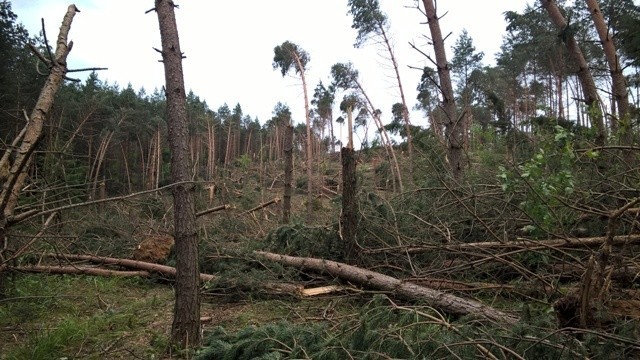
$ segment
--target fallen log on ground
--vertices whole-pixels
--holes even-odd
[[[151,274],[147,271],[142,270],[134,271],[125,271],[108,269],[82,266],[43,265],[29,265],[25,266],[8,267],[10,271],[41,273],[60,274],[86,275],[112,277],[146,277]]]
[[[310,270],[331,275],[364,287],[369,287],[374,289],[392,292],[402,297],[414,300],[424,300],[434,307],[453,315],[468,315],[479,318],[486,319],[505,324],[512,325],[520,321],[517,317],[481,303],[477,301],[463,298],[457,296],[407,282],[383,274],[342,263],[321,259],[289,256],[266,252],[256,251],[255,254],[260,257],[286,265],[302,269]]]
[[[175,277],[176,273],[176,269],[174,267],[134,260],[105,257],[90,255],[64,254],[57,255],[57,254],[49,255],[59,260],[74,261],[88,261],[94,263],[122,266],[123,267],[137,269],[152,272],[156,272],[171,277]],[[201,273],[199,278],[203,281],[210,281],[215,280],[219,277],[213,275]]]
[[[10,268],[14,270],[45,273],[64,274],[81,274],[99,276],[138,276],[147,277],[152,273],[158,273],[168,277],[175,278],[176,271],[175,267],[135,260],[105,257],[90,255],[66,254],[50,254],[47,256],[69,263],[72,261],[80,261],[106,265],[113,265],[133,269],[138,269],[138,271],[125,271],[101,268],[94,268],[76,264],[72,264],[65,266],[61,264],[16,267]],[[275,295],[286,295],[300,298],[303,297],[314,296],[322,293],[312,289],[305,289],[303,285],[280,282],[268,282],[261,284],[261,288],[266,294]],[[219,280],[220,277],[210,274],[200,273],[200,279],[205,282]]]

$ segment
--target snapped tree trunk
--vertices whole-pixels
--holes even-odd
[[[155,0],[155,7],[158,17],[162,46],[162,58],[165,72],[167,107],[168,138],[171,152],[171,170],[172,182],[180,184],[173,187],[174,214],[174,230],[176,261],[176,296],[171,336],[172,343],[182,348],[195,347],[201,344],[200,321],[200,281],[197,233],[195,228],[194,183],[189,183],[190,173],[189,138],[186,107],[186,97],[182,65],[182,59],[173,1],[169,0]]]
[[[70,5],[63,19],[57,39],[55,53],[52,60],[45,60],[49,68],[49,74],[30,116],[28,124],[16,139],[15,143],[21,142],[11,163],[9,154],[10,148],[0,162],[0,169],[4,170],[8,169],[7,174],[2,174],[3,181],[0,193],[0,263],[4,262],[4,250],[6,249],[8,240],[6,236],[7,229],[12,222],[10,218],[14,216],[18,198],[26,180],[28,167],[31,161],[31,156],[42,136],[44,122],[53,105],[55,95],[60,87],[67,72],[67,57],[73,46],[73,42],[67,42],[68,35],[75,14],[79,11],[75,5]],[[0,274],[0,297],[2,294],[3,276]],[[40,53],[36,55],[41,59],[47,59]]]
[[[562,37],[570,55],[578,66],[578,70],[577,75],[580,82],[585,97],[584,101],[587,106],[592,123],[597,132],[596,138],[596,142],[599,146],[604,144],[607,136],[602,113],[598,99],[597,89],[588,64],[575,38],[570,32],[567,21],[562,14],[555,0],[540,0],[541,4],[546,10],[552,22],[562,33]]]
[[[463,154],[466,137],[463,121],[457,117],[457,113],[449,66],[446,55],[446,51],[442,34],[439,24],[439,19],[434,6],[433,0],[423,0],[424,5],[433,44],[437,68],[442,96],[443,108],[446,118],[444,122],[445,128],[445,136],[447,143],[447,158],[450,169],[454,179],[461,179],[464,174]]]
[[[342,173],[342,212],[340,218],[340,235],[341,235],[346,257],[348,259],[354,259],[357,255],[357,245],[356,241],[357,225],[357,210],[356,193],[357,189],[356,166],[356,161],[354,155],[354,151],[352,147],[345,147],[341,149]]]

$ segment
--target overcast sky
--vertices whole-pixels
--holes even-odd
[[[182,51],[187,55],[183,62],[187,91],[192,90],[214,110],[226,102],[232,108],[240,102],[244,114],[259,119],[262,124],[271,117],[274,106],[280,101],[291,107],[295,123],[304,122],[304,105],[302,91],[298,78],[292,76],[282,77],[280,72],[272,68],[273,48],[287,40],[296,43],[311,55],[307,77],[309,97],[320,80],[328,85],[331,66],[336,63],[351,61],[359,72],[362,83],[375,106],[382,110],[384,123],[389,123],[391,105],[400,101],[393,72],[383,52],[373,44],[356,50],[353,45],[357,33],[351,28],[352,18],[348,15],[347,0],[304,0],[246,1],[176,0],[179,7],[176,12]],[[144,87],[148,93],[163,86],[164,78],[162,64],[158,62],[159,56],[152,48],[161,48],[156,13],[145,14],[154,4],[154,0],[79,0],[74,3],[82,11],[75,16],[70,33],[74,46],[69,58],[70,68],[107,67],[106,71],[99,71],[99,78],[125,88],[129,83],[137,90]],[[532,4],[533,0],[438,0],[438,14],[448,14],[440,20],[443,34],[451,33],[446,44],[450,50],[463,29],[467,29],[478,51],[485,52],[484,65],[494,65],[494,54],[499,51],[506,24],[502,13],[509,10],[522,12],[527,3]],[[410,108],[415,104],[416,90],[422,72],[409,67],[422,67],[429,62],[409,45],[411,41],[427,54],[434,54],[424,35],[429,33],[424,16],[416,9],[414,0],[380,0],[381,8],[388,16],[396,54],[401,70],[401,77]],[[70,2],[58,0],[12,0],[13,11],[33,36],[40,31],[40,19],[44,18],[49,39],[54,42],[62,19]],[[424,115],[413,111],[411,121],[415,125],[427,126]],[[85,79],[86,75],[72,74]]]

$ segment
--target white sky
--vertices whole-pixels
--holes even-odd
[[[393,71],[375,44],[358,49],[353,48],[356,33],[351,27],[352,19],[348,12],[346,0],[304,0],[246,1],[176,0],[180,7],[176,11],[182,51],[187,57],[183,62],[187,91],[192,90],[214,110],[226,102],[232,109],[239,102],[244,114],[259,118],[262,124],[271,117],[274,106],[280,101],[291,107],[295,123],[304,122],[304,102],[299,80],[291,76],[283,78],[280,71],[272,68],[273,48],[287,40],[296,43],[311,55],[307,76],[309,97],[320,79],[326,86],[330,81],[330,68],[334,63],[351,61],[360,73],[360,79],[375,106],[382,110],[384,123],[389,123],[392,103],[400,102]],[[161,48],[157,17],[154,12],[145,14],[154,4],[154,0],[78,0],[74,3],[82,11],[75,16],[70,34],[75,46],[69,56],[70,68],[95,67],[109,67],[99,73],[100,79],[126,87],[130,82],[136,91],[143,86],[149,94],[164,83],[163,67],[154,48]],[[438,2],[438,14],[449,13],[440,20],[443,34],[451,33],[446,44],[450,50],[464,27],[469,31],[477,50],[485,52],[484,65],[494,65],[494,55],[499,49],[506,24],[502,13],[509,10],[521,12],[531,0],[447,0]],[[415,7],[415,0],[380,0],[381,10],[388,15],[406,98],[410,108],[416,103],[416,88],[422,72],[408,67],[421,67],[428,63],[424,57],[410,47],[409,42],[415,43],[425,53],[433,55],[433,48],[425,42],[425,34],[429,33],[424,17]],[[44,17],[50,42],[54,44],[62,18],[71,2],[58,0],[12,0],[13,10],[32,35],[40,32],[40,19]],[[412,112],[411,122],[415,125],[427,126],[427,121],[420,112]],[[70,74],[85,79],[87,74]],[[336,107],[335,118],[340,114]]]

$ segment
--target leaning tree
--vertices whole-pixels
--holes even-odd
[[[366,42],[371,41],[383,47],[393,68],[398,87],[401,102],[403,106],[402,111],[402,115],[407,136],[407,145],[409,160],[409,183],[412,183],[413,169],[413,143],[409,113],[400,75],[398,62],[395,53],[392,40],[389,34],[389,24],[387,15],[381,11],[378,0],[348,0],[349,11],[353,17],[352,27],[358,31],[356,41],[354,46],[357,47],[363,46]]]

